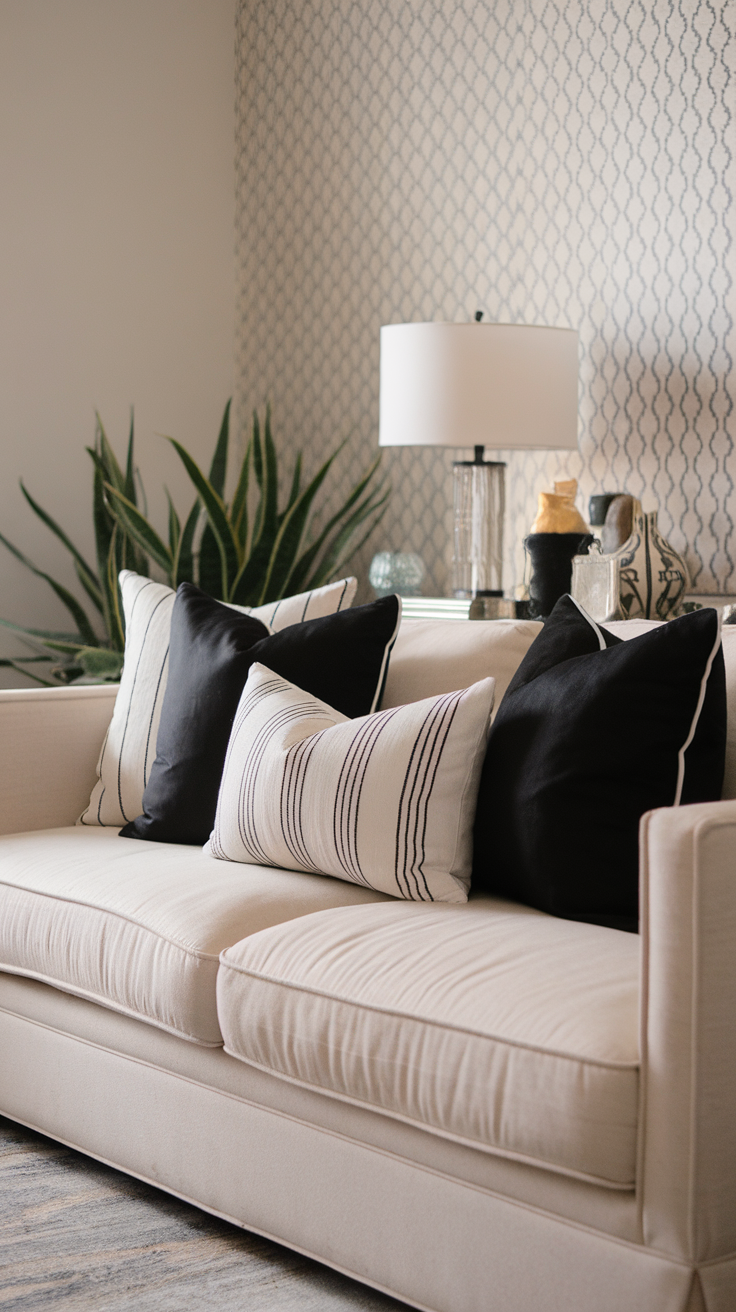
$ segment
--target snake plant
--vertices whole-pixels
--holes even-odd
[[[182,581],[193,581],[215,598],[245,606],[258,605],[319,586],[333,579],[370,536],[383,515],[390,492],[383,481],[375,481],[380,457],[368,467],[338,511],[311,537],[309,530],[315,500],[345,441],[329,457],[306,486],[302,487],[302,455],[297,454],[285,504],[279,509],[279,464],[267,408],[263,430],[256,414],[231,501],[224,499],[230,436],[230,400],[226,405],[208,477],[180,443],[168,437],[192,482],[196,496],[183,524],[168,492],[168,540],[160,536],[147,517],[140,479],[134,463],[134,428],[132,416],[124,471],[117,460],[98,415],[94,446],[87,449],[93,463],[93,516],[97,569],[91,567],[59,524],[36,502],[21,480],[21,491],[34,512],[71,554],[77,577],[96,613],[94,619],[67,588],[38,568],[1,533],[0,540],[17,559],[48,583],[71,615],[74,632],[31,629],[0,618],[0,623],[33,648],[35,655],[0,660],[48,687],[71,682],[116,680],[121,675],[124,629],[117,575],[125,568],[150,576],[152,566],[175,589]]]

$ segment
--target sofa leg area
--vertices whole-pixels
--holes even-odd
[[[696,1301],[691,1269],[667,1258],[503,1198],[295,1118],[5,1012],[0,1012],[0,1047],[7,1056],[0,1069],[0,1112],[251,1230],[289,1246],[427,1312],[654,1312],[704,1312]],[[730,1292],[732,1309],[735,1271],[722,1264],[704,1271],[705,1312],[727,1312],[721,1294]]]

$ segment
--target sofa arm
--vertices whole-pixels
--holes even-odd
[[[117,685],[107,684],[54,689],[24,689],[0,690],[0,834],[73,824],[87,804],[94,781],[99,752],[111,717],[117,690]]]
[[[736,1252],[736,801],[725,801],[659,810],[644,817],[641,824],[642,946],[642,1088],[639,1176],[644,1242],[697,1264]]]

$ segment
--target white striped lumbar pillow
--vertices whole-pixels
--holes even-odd
[[[219,795],[215,826],[205,851],[217,858],[327,874],[410,900],[465,902],[470,882],[473,820],[494,695],[494,679],[487,678],[467,689],[350,720],[258,663],[251,667],[234,722]]]
[[[87,825],[120,826],[142,814],[142,797],[155,756],[158,727],[168,674],[169,637],[175,593],[170,587],[124,570],[119,576],[125,620],[126,638],[123,672],[112,718],[97,766],[98,778],[91,795],[90,803],[78,822]],[[314,590],[256,608],[232,607],[258,618],[272,634],[294,624],[324,616],[351,607],[358,581],[350,577]]]

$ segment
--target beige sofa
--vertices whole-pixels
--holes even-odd
[[[514,904],[476,897],[463,907],[399,902],[338,880],[213,861],[197,849],[125,840],[113,830],[74,827],[87,797],[116,690],[112,687],[0,692],[0,1112],[221,1216],[317,1258],[419,1308],[453,1312],[733,1312],[736,1292],[736,800],[650,813],[641,826],[641,936],[556,919]],[[539,626],[404,621],[383,704],[394,704],[494,673],[501,691]],[[725,793],[733,797],[735,750],[731,740]],[[727,666],[736,671],[736,650],[728,633]]]

